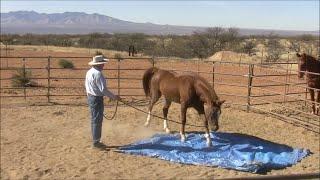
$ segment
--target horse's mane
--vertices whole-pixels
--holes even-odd
[[[212,84],[209,84],[207,80],[202,77],[198,75],[197,76],[201,82],[205,84],[208,89],[208,90],[210,93],[212,99],[215,103],[218,99],[219,101],[219,99],[214,89],[211,85]]]
[[[194,72],[186,72],[188,73],[176,74],[177,76],[186,75],[192,76],[194,79],[202,81],[200,82],[203,83],[208,90],[209,94],[210,92],[211,100],[214,102],[218,101],[219,99],[215,91],[214,92],[214,88],[211,85],[206,79]]]

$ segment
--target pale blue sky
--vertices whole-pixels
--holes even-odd
[[[266,29],[299,30],[319,30],[319,0],[298,0],[266,1],[268,0],[260,1],[249,0],[247,1],[212,1],[201,1],[197,0],[191,1],[186,1],[182,0],[174,1],[141,0],[137,1],[133,0],[103,1],[65,1],[61,0],[55,1],[31,1],[1,0],[1,12],[5,12],[23,10],[33,10],[42,13],[80,12],[85,12],[90,14],[95,13],[106,15],[123,20],[138,22],[149,22],[157,24],[183,25],[188,26],[203,26],[207,27],[212,26]]]

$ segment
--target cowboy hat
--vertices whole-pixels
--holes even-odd
[[[99,56],[95,56],[91,59],[93,60],[88,63],[88,64],[92,66],[93,65],[98,65],[106,63],[110,60],[106,58],[102,55],[97,55]]]

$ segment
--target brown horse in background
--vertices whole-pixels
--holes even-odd
[[[205,128],[205,136],[207,140],[207,145],[210,146],[212,145],[209,132],[208,124],[211,130],[216,131],[219,129],[218,120],[221,113],[221,106],[225,101],[220,101],[213,88],[205,79],[194,73],[188,73],[180,75],[169,71],[156,68],[150,68],[146,70],[143,76],[143,85],[144,91],[146,96],[151,98],[148,114],[147,120],[144,126],[148,126],[150,121],[150,116],[153,106],[159,99],[163,94],[165,101],[163,109],[164,121],[164,130],[168,133],[170,133],[167,122],[167,118],[168,110],[172,102],[181,103],[181,127],[180,132],[181,140],[183,143],[186,139],[185,132],[186,116],[187,108],[192,107],[198,112],[199,116],[203,119],[203,123]]]
[[[298,65],[298,69],[299,71],[298,76],[299,78],[303,78],[304,74],[306,74],[306,80],[309,91],[311,97],[311,101],[313,101],[312,106],[312,113],[315,114],[319,114],[319,110],[320,94],[320,62],[319,58],[318,61],[315,57],[305,54],[306,53],[300,54],[298,53],[296,54],[299,60]],[[317,92],[317,97],[315,101],[315,95]],[[317,102],[317,109],[314,102]],[[319,73],[317,74],[311,74],[313,73]]]

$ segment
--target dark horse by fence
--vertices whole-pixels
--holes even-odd
[[[203,123],[205,128],[205,136],[207,140],[207,145],[211,146],[211,142],[208,124],[211,130],[216,131],[219,129],[218,120],[221,113],[221,106],[225,101],[220,101],[213,88],[205,79],[194,73],[188,73],[179,75],[173,72],[156,68],[150,68],[146,70],[143,76],[143,86],[145,95],[150,97],[151,99],[148,111],[149,112],[145,126],[148,126],[150,121],[150,116],[153,106],[159,99],[163,94],[165,101],[163,109],[164,121],[164,130],[168,133],[170,133],[167,122],[167,118],[168,110],[172,102],[181,103],[181,127],[180,131],[181,141],[184,142],[186,138],[185,133],[186,116],[187,108],[192,107],[197,110],[199,116],[203,119]]]
[[[311,97],[311,101],[313,101],[312,106],[312,113],[315,114],[319,114],[320,90],[320,74],[319,76],[320,70],[320,62],[319,58],[318,61],[315,57],[305,54],[306,53],[300,54],[298,53],[296,54],[299,59],[298,68],[299,71],[298,76],[299,78],[303,78],[304,74],[306,74],[306,77],[307,85],[309,88],[309,92]],[[317,92],[317,97],[315,101],[315,95]],[[317,102],[317,109],[314,102]],[[314,73],[319,73],[317,74],[312,74]]]

